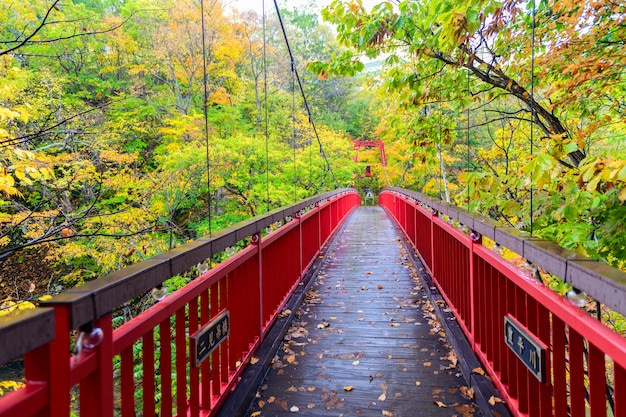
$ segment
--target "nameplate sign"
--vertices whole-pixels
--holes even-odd
[[[509,315],[504,317],[504,330],[505,342],[507,345],[538,380],[543,383],[545,380],[545,365],[546,345],[542,342],[526,328]]]
[[[190,341],[192,365],[197,368],[219,345],[229,335],[230,327],[229,310],[224,310],[208,323],[192,335],[190,337]]]

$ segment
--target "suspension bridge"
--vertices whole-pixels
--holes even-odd
[[[534,277],[538,268],[562,278],[605,306],[624,312],[626,274],[520,232],[411,191],[388,188],[378,196],[379,207],[360,207],[360,196],[352,189],[338,189],[262,215],[63,293],[0,323],[0,363],[23,357],[25,368],[25,386],[0,398],[0,416],[149,416],[309,415],[413,415],[616,416],[625,414],[626,340],[570,300],[551,291]],[[185,287],[166,296],[161,284],[171,277],[194,268],[241,241],[250,242],[245,249],[204,271]],[[153,306],[119,327],[113,325],[114,314],[128,301],[154,291],[157,296]],[[486,238],[525,257],[532,269],[519,268],[482,243]],[[72,347],[82,343],[80,354]]]

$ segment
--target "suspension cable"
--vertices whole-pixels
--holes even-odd
[[[288,52],[290,57],[291,63],[303,100],[306,111],[315,136],[319,145],[320,153],[325,161],[329,172],[330,172],[337,186],[341,186],[340,185],[334,173],[325,153],[321,140],[317,131],[307,99],[295,64],[295,60],[292,52],[288,38],[279,7],[276,0],[274,0],[274,3],[277,14]]]
[[[294,194],[293,198],[294,204],[297,200],[297,155],[296,148],[297,150],[296,141],[296,120],[295,97],[295,77],[294,75],[296,67],[292,66],[292,86],[291,84],[292,90],[292,130],[294,167]]]
[[[267,70],[266,39],[266,15],[265,0],[262,1],[263,13],[262,21],[263,43],[263,62],[264,84],[264,109],[263,107],[264,115],[263,117],[264,121],[265,150],[266,168],[266,198],[267,212],[269,212],[271,208],[270,201],[269,178],[269,131],[268,108]]]
[[[205,148],[206,152],[207,189],[207,200],[208,226],[209,234],[213,233],[212,232],[211,194],[211,178],[210,180],[211,167],[209,149],[209,138],[208,129],[209,125],[208,112],[208,83],[207,60],[205,32],[205,23],[204,0],[200,0],[201,12],[202,45],[203,67],[203,76],[204,90],[203,103],[204,125]]]
[[[470,170],[470,157],[471,159],[470,150],[470,106],[468,103],[467,110],[466,140],[467,148],[467,169],[468,175]],[[470,198],[471,198],[469,177],[467,176],[465,177],[468,178],[466,187],[467,189],[467,210],[470,211]],[[470,72],[468,68],[466,72],[467,76],[466,85],[467,89],[467,93],[468,97],[471,97],[470,86]]]
[[[530,124],[530,155],[532,156],[534,152],[533,145],[533,140],[534,124],[536,120],[536,113],[534,105],[534,83],[535,73],[534,75],[535,65],[535,16],[536,12],[535,7],[535,0],[532,0],[532,12],[531,35],[531,83],[530,102],[532,121]],[[533,233],[533,190],[532,177],[531,175],[530,192],[529,200],[530,198],[529,217],[529,230],[531,237]]]

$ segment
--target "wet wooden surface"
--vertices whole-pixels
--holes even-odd
[[[377,416],[463,416],[482,415],[474,402],[463,377],[456,367],[456,354],[450,346],[413,267],[408,260],[405,247],[384,211],[378,207],[361,207],[356,210],[335,240],[320,272],[310,289],[273,361],[269,372],[246,416],[349,416],[354,415]]]

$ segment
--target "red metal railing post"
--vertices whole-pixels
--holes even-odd
[[[476,301],[478,284],[476,281],[478,279],[478,274],[476,274],[474,260],[475,262],[474,246],[482,246],[482,239],[480,235],[472,231],[470,235],[469,260],[469,278],[470,292],[469,290],[470,298],[470,323],[472,335],[469,339],[470,344],[473,351],[477,351],[475,347],[477,330],[476,325],[476,309],[478,304]]]
[[[438,217],[438,211],[433,210],[430,217],[430,258],[429,263],[431,267],[431,271],[430,272],[434,278],[436,276],[435,265],[435,258],[436,254],[435,249],[435,218]]]
[[[262,242],[261,235],[258,233],[251,238],[251,242],[255,245],[257,250],[258,266],[258,275],[259,297],[259,327],[260,341],[262,342],[265,337],[264,326],[265,328],[265,321],[263,305],[264,305],[263,294],[263,277],[262,246]]]
[[[302,272],[304,267],[303,264],[303,253],[304,249],[303,245],[303,234],[302,215],[300,211],[298,211],[295,215],[295,219],[298,223],[297,230],[298,228],[299,250],[299,268],[298,270],[302,278]]]
[[[51,356],[49,365],[51,385],[49,390],[50,396],[50,416],[65,416],[70,415],[70,362],[71,358],[70,354],[69,325],[69,309],[65,306],[55,306],[55,318],[56,338],[51,344]]]
[[[50,342],[24,355],[25,377],[28,385],[32,381],[42,381],[47,384],[48,400],[47,398],[48,408],[40,414],[44,416],[65,416],[70,415],[70,354],[69,331],[69,312],[67,307],[59,306],[54,309],[56,338]]]
[[[102,329],[103,335],[103,339],[95,349],[93,353],[86,352],[82,354],[92,354],[96,355],[96,361],[97,365],[96,370],[80,383],[80,407],[81,415],[87,415],[97,417],[113,417],[113,370],[112,359],[113,355],[112,328],[112,316],[109,314],[93,322],[93,327]]]

